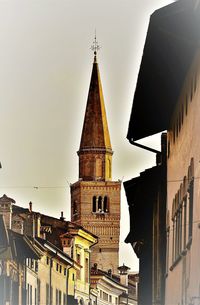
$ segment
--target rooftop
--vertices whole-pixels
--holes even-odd
[[[170,120],[172,115],[185,79],[188,71],[200,46],[200,4],[198,0],[179,0],[154,12],[151,17],[141,63],[134,97],[127,138],[131,142],[154,134],[160,132],[169,128]]]

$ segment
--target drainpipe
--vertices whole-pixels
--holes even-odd
[[[131,139],[131,140],[128,141],[133,145],[146,150],[154,153],[159,154],[162,152],[157,150],[156,150],[152,148],[146,146],[135,142]]]
[[[69,266],[71,267],[67,268],[66,283],[66,290],[67,304],[68,305],[68,297],[69,293],[68,295],[69,290],[68,292],[69,288],[69,270],[74,266]],[[74,295],[75,297],[75,293],[74,291]]]

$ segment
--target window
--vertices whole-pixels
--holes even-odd
[[[96,196],[93,196],[93,206],[92,210],[95,214],[96,210],[96,200],[97,200]]]
[[[62,299],[62,292],[60,290],[56,289],[56,305],[61,305]]]
[[[58,300],[59,296],[58,298],[58,292],[59,294],[58,289],[56,289],[56,305],[59,305]]]
[[[77,254],[77,262],[80,266],[81,263],[80,254]],[[77,279],[80,279],[80,270],[77,270]]]
[[[169,210],[167,213],[167,221],[166,219],[167,224],[166,239],[166,275],[168,272],[168,268],[169,268],[168,264],[169,258],[169,241],[170,233],[169,218]]]
[[[50,304],[53,304],[53,287],[51,285],[50,294]],[[38,305],[39,305],[39,304],[38,303]]]
[[[38,290],[37,297],[37,304],[39,305],[40,303],[40,281],[38,278],[37,283],[37,292]]]
[[[74,247],[72,243],[71,250],[71,258],[74,258]]]
[[[59,269],[59,264],[57,262],[56,267],[56,271],[60,270]]]
[[[108,198],[106,195],[104,198],[103,209],[103,210],[106,214],[108,211]]]
[[[112,303],[112,297],[113,296],[109,295],[109,302]]]
[[[193,191],[194,185],[194,181],[193,178],[189,185],[188,191],[189,197],[189,225],[188,232],[189,242],[192,237],[193,223]]]
[[[192,239],[193,219],[193,203],[194,181],[194,173],[193,158],[188,169],[188,173],[187,177],[184,177],[183,182],[180,186],[179,190],[177,192],[173,201],[172,208],[173,235],[172,240],[172,266],[181,259],[182,255],[185,255],[190,247]],[[168,238],[169,233],[168,231],[167,236]]]
[[[34,300],[34,305],[37,305],[37,289],[35,287]]]
[[[102,198],[103,197],[99,196],[98,201],[98,212],[101,212],[102,210]]]
[[[63,293],[63,305],[66,305],[67,303],[67,298],[65,293]]]
[[[109,211],[109,203],[108,198],[107,196],[101,197],[103,196],[96,197],[98,196],[93,196],[92,201],[92,212],[95,213],[108,213]]]
[[[85,282],[88,283],[89,281],[89,262],[88,264],[89,261],[87,257],[85,260]]]
[[[30,285],[30,305],[32,305],[32,285]]]
[[[108,301],[108,294],[104,292],[103,293],[103,300]]]
[[[31,259],[31,269],[34,269],[34,261],[35,260]]]
[[[62,299],[62,295],[60,289],[59,291],[59,305],[61,305]]]
[[[49,285],[50,284],[46,283],[46,305],[49,305]]]
[[[28,283],[27,290],[27,304],[29,305],[30,295],[30,290],[29,285]]]
[[[36,260],[35,265],[35,271],[38,272],[38,262]]]

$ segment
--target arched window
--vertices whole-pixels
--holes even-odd
[[[101,212],[102,210],[102,198],[103,197],[99,196],[98,201],[98,211]]]
[[[93,196],[93,202],[92,211],[95,212],[96,212],[96,196]]]
[[[103,210],[106,214],[108,211],[108,197],[106,196],[104,197],[103,206]]]

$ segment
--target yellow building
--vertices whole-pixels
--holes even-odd
[[[55,305],[64,304],[68,304],[68,299],[72,300],[74,297],[74,291],[75,283],[71,279],[71,274],[76,274],[76,270],[80,268],[69,256],[49,242],[40,238],[35,238],[34,243],[35,247],[39,248],[42,253],[41,259],[38,261],[37,274],[37,304],[51,304]],[[34,266],[34,262],[31,262],[31,267],[35,272]],[[31,303],[26,305],[31,305]],[[70,294],[70,298],[68,297]]]
[[[41,228],[45,227],[50,229],[49,232],[46,232],[46,239],[52,242],[52,244],[56,244],[61,249],[76,262],[76,273],[71,268],[69,271],[69,282],[75,284],[70,286],[69,291],[70,293],[74,293],[75,297],[80,304],[88,304],[90,299],[90,259],[91,247],[97,243],[97,237],[93,234],[86,230],[81,226],[71,222],[64,220],[62,216],[61,219],[58,219],[44,215],[41,215]]]
[[[21,278],[21,288],[19,292],[19,301],[17,305],[25,304],[30,305],[36,304],[41,305],[46,304],[56,305],[77,304],[77,300],[81,302],[89,301],[89,276],[90,246],[97,242],[97,238],[79,226],[66,221],[62,218],[58,219],[33,212],[31,204],[27,209],[14,205],[14,200],[4,195],[0,200],[0,211],[5,216],[7,226],[13,228],[12,234],[26,241],[31,249],[25,258],[26,262],[25,266],[20,267],[22,271],[16,270],[15,278]],[[66,247],[62,247],[66,241],[65,234],[69,233],[71,237],[72,251],[68,251]],[[8,258],[9,250],[5,247],[3,254]],[[11,255],[10,263],[17,265]],[[5,305],[5,301],[2,301],[1,305]],[[24,233],[28,234],[28,237],[22,234]],[[9,295],[7,291],[3,294]],[[14,304],[10,301],[9,305]],[[16,259],[20,259],[18,256]]]

